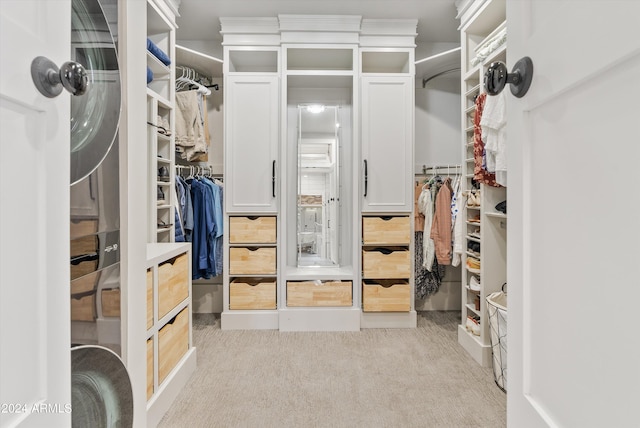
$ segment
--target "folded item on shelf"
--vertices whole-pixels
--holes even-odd
[[[148,67],[147,68],[147,84],[151,82],[153,79],[154,75],[152,70]]]
[[[153,42],[148,38],[147,39],[147,50],[159,60],[164,64],[168,66],[169,65],[171,64],[171,61],[167,54],[163,51]]]

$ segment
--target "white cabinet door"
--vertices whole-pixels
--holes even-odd
[[[254,212],[277,213],[277,189],[279,118],[279,76],[229,76],[226,81],[225,154],[226,160],[225,175],[226,212]]]
[[[0,427],[54,427],[70,426],[71,384],[70,361],[69,236],[70,95],[67,91],[54,98],[47,98],[36,90],[30,75],[31,61],[38,56],[46,56],[58,66],[71,59],[71,0],[47,1],[1,0],[0,8],[0,142],[0,282]]]
[[[514,98],[507,86],[508,202],[508,394],[507,419],[509,427],[637,427],[640,398],[640,340],[636,331],[640,293],[638,274],[640,231],[638,224],[638,161],[640,154],[638,124],[640,92],[640,2],[599,0],[580,2],[525,0],[507,2],[509,72],[517,60],[528,55],[533,61],[534,73],[530,91],[522,98]]]
[[[362,212],[411,212],[413,205],[412,174],[413,140],[413,111],[414,97],[412,77],[372,77],[362,76],[361,81],[361,133],[362,149],[361,172],[362,181],[361,194],[363,198]]]

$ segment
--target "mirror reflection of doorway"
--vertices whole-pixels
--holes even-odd
[[[298,105],[299,130],[298,141],[298,175],[297,228],[298,266],[339,266],[339,251],[337,231],[339,226],[339,171],[338,164],[339,143],[338,106]]]

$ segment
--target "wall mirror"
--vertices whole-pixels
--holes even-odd
[[[338,106],[315,104],[299,104],[298,109],[298,140],[297,149],[298,154],[297,189],[297,267],[317,267],[321,266],[336,267],[340,265],[340,215],[339,138],[340,132]]]

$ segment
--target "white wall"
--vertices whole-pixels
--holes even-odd
[[[415,139],[415,153],[414,160],[416,173],[422,173],[422,165],[434,165],[461,164],[461,160],[460,95],[460,72],[454,72],[433,79],[427,83],[426,87],[422,89],[422,78],[416,79]]]

